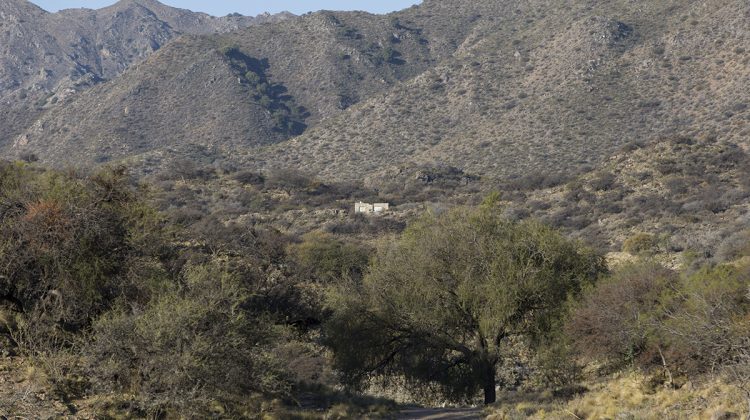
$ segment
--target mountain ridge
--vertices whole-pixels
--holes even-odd
[[[738,30],[748,18],[747,5],[741,2],[715,2],[717,7],[697,6],[683,2],[660,3],[648,9],[607,2],[609,8],[617,4],[623,9],[606,17],[594,10],[549,13],[513,39],[513,30],[501,30],[458,52],[466,55],[445,63],[406,84],[397,92],[373,99],[344,112],[338,120],[316,127],[302,136],[248,158],[250,164],[294,167],[302,163],[313,173],[340,179],[361,179],[361,173],[374,174],[385,166],[442,162],[476,174],[502,178],[520,176],[530,172],[568,172],[577,168],[595,167],[623,145],[634,140],[647,141],[669,135],[693,135],[700,132],[725,131],[723,137],[739,143],[746,142],[747,97],[740,86],[748,81],[746,46],[750,40]],[[721,42],[706,48],[704,36],[693,29],[700,21],[674,16],[682,12],[706,18],[706,28],[717,29]],[[564,19],[571,19],[568,25],[557,23],[565,31],[552,34],[546,29]],[[330,162],[317,158],[326,155],[340,157]],[[535,18],[527,17],[518,19],[522,25]],[[722,124],[724,120],[735,121],[730,127]]]
[[[90,164],[122,160],[149,173],[173,158],[190,157],[189,150],[204,149],[217,164],[238,165],[260,171],[284,168],[303,170],[325,179],[375,182],[406,167],[439,164],[460,168],[468,174],[507,180],[533,173],[550,175],[593,170],[627,143],[656,141],[661,137],[715,133],[723,140],[746,147],[749,98],[742,87],[748,82],[748,35],[741,30],[750,18],[750,6],[740,1],[711,1],[701,4],[680,0],[655,3],[614,0],[599,2],[578,1],[565,6],[546,0],[528,2],[430,1],[389,15],[320,12],[274,24],[249,27],[226,34],[186,37],[179,50],[156,56],[88,94],[66,101],[64,107],[52,108],[4,149],[9,154],[33,153],[48,164]],[[148,108],[149,96],[140,96],[137,84],[146,83],[172,99],[168,109],[179,117],[144,115],[136,127],[121,111]],[[180,127],[179,121],[202,121],[207,109],[226,109],[193,133]],[[197,61],[204,62],[203,70],[175,84],[172,76]],[[218,97],[207,89],[206,80],[233,80]],[[205,92],[193,101],[190,91]]]
[[[67,97],[72,96],[101,82],[116,77],[132,65],[144,59],[170,41],[183,34],[225,32],[260,23],[288,19],[288,13],[274,16],[265,15],[255,18],[240,16],[215,17],[182,9],[172,8],[155,1],[125,0],[103,9],[67,9],[54,13],[48,12],[25,0],[3,0],[0,4],[0,73],[0,102],[6,105],[0,111],[4,123],[0,125],[0,145],[8,143],[48,108]]]
[[[216,102],[187,100],[186,93],[207,87],[199,78],[178,85],[172,84],[172,76],[206,57],[207,51],[222,52],[211,55],[216,61],[209,72],[230,62],[229,70],[223,76],[204,74],[203,79],[231,79],[238,92],[226,92],[227,96],[239,94],[246,99],[236,104],[243,108],[247,102],[264,103],[260,112],[279,120],[294,120],[298,124],[315,124],[339,113],[351,105],[418,75],[452,52],[467,31],[463,24],[454,24],[455,29],[433,33],[423,30],[414,9],[407,9],[405,13],[386,16],[357,12],[320,12],[273,25],[260,25],[222,35],[182,38],[180,52],[167,48],[170,54],[157,55],[133,68],[121,77],[94,89],[109,99],[83,95],[62,107],[51,109],[29,130],[13,142],[35,153],[44,161],[52,163],[76,156],[76,161],[95,162],[102,153],[91,151],[83,160],[75,152],[86,149],[76,139],[96,138],[108,144],[104,147],[116,149],[129,139],[118,134],[116,127],[127,119],[122,112],[110,112],[110,107],[100,107],[99,103],[119,103],[130,110],[149,107],[147,101],[138,94],[137,84],[150,83],[163,87],[162,94],[175,97],[170,110],[187,121],[200,120],[204,110],[222,106],[226,99]],[[278,121],[246,125],[247,120],[259,122],[256,115],[238,116],[232,112],[233,119],[225,119],[220,112],[217,118],[225,122],[217,126],[212,136],[193,136],[201,147],[212,147],[218,143],[228,146],[242,144],[263,145],[283,141],[294,132],[279,136]],[[146,137],[160,141],[138,151],[156,150],[182,128],[166,116],[131,136],[136,139]],[[66,152],[41,151],[55,132],[53,146],[69,147]],[[222,133],[220,126],[229,128],[244,127],[245,135]],[[110,156],[114,159],[129,157],[127,153]],[[94,117],[79,117],[90,113],[99,114]],[[76,127],[71,127],[70,121],[79,121]],[[266,136],[264,141],[252,140]],[[204,97],[217,98],[207,93]]]

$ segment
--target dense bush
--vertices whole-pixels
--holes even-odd
[[[98,407],[134,417],[176,415],[204,418],[220,412],[231,417],[256,415],[258,399],[287,395],[297,382],[331,381],[324,378],[326,361],[319,346],[303,336],[322,318],[322,290],[313,284],[330,282],[338,276],[359,277],[368,260],[364,250],[328,237],[308,237],[287,256],[291,239],[276,230],[228,223],[200,208],[180,227],[171,224],[140,199],[145,193],[131,186],[124,170],[112,169],[88,175],[47,171],[23,164],[1,164],[0,175],[0,333],[9,335],[21,351],[44,370],[55,393],[62,398],[76,398],[92,392],[106,394],[114,406]],[[185,205],[196,201],[186,197]]]
[[[360,280],[368,264],[369,258],[368,250],[360,246],[344,242],[328,234],[317,232],[312,232],[304,236],[302,243],[293,245],[289,249],[290,260],[301,274],[309,276],[311,280],[329,284],[339,279]]]
[[[583,298],[574,312],[567,326],[568,334],[574,337],[581,352],[591,357],[602,357],[618,363],[631,362],[650,350],[652,334],[658,321],[660,308],[664,305],[665,293],[678,283],[678,274],[653,262],[640,262],[623,265],[611,275],[603,279]]]
[[[256,393],[267,395],[285,395],[290,389],[291,384],[283,367],[273,351],[283,331],[267,320],[249,310],[250,292],[239,279],[216,266],[188,268],[183,286],[170,290],[141,310],[133,311],[128,305],[99,319],[94,326],[94,339],[87,349],[90,377],[98,391],[122,393],[137,391],[137,407],[152,415],[160,413],[192,413],[195,418],[204,417],[215,402],[231,407],[241,403],[246,396]]]
[[[239,182],[243,184],[256,185],[263,185],[265,181],[265,177],[261,174],[253,171],[240,171],[233,174],[233,178]]]
[[[590,186],[597,191],[606,191],[612,189],[615,184],[616,180],[616,176],[610,172],[601,172],[596,175],[590,182]]]
[[[750,268],[721,265],[713,268],[706,267],[691,275],[683,277],[679,287],[674,293],[673,302],[666,315],[660,330],[666,349],[665,353],[667,362],[676,365],[678,370],[688,373],[714,371],[728,363],[735,355],[736,348],[741,341],[750,331],[748,316],[750,312],[750,302],[747,295],[750,284]]]
[[[269,188],[290,189],[305,189],[314,186],[315,181],[308,175],[298,170],[292,169],[277,169],[268,174],[265,181],[265,185]]]
[[[646,254],[654,252],[657,246],[656,238],[653,235],[645,233],[638,233],[631,236],[625,240],[622,247],[622,251],[634,255]]]
[[[0,294],[3,300],[14,302],[29,321],[44,318],[49,326],[53,324],[69,331],[75,331],[88,325],[92,319],[110,307],[114,299],[124,295],[135,301],[148,299],[149,289],[165,280],[166,272],[162,262],[168,251],[161,239],[161,218],[137,199],[126,181],[125,171],[118,169],[105,170],[89,176],[38,170],[24,165],[13,165],[0,169],[0,191],[2,195],[0,214]]]
[[[750,329],[748,291],[750,284],[750,268],[722,265],[715,267],[705,267],[694,273],[681,275],[656,263],[643,261],[624,265],[589,291],[574,310],[566,326],[566,330],[583,354],[596,359],[612,362],[616,365],[634,362],[643,367],[662,366],[671,374],[697,374],[716,370],[731,363]]]

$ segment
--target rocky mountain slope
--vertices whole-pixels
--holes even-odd
[[[674,255],[689,250],[701,258],[715,258],[720,261],[731,260],[747,249],[750,188],[750,158],[742,147],[714,136],[703,135],[696,137],[670,137],[644,146],[628,145],[600,165],[596,170],[555,186],[548,187],[534,183],[533,178],[507,185],[503,194],[509,215],[520,218],[533,217],[560,228],[600,249],[620,251],[629,238],[645,234],[650,236],[650,251]]]
[[[750,38],[745,30],[750,19],[750,5],[740,0],[711,0],[700,3],[683,0],[656,2],[622,0],[559,2],[540,0],[524,2],[503,1],[428,0],[417,6],[385,16],[322,12],[270,25],[256,26],[226,34],[187,37],[129,70],[126,74],[49,110],[5,148],[5,154],[34,153],[47,164],[84,164],[123,159],[140,168],[158,168],[177,157],[199,158],[264,171],[280,168],[302,169],[326,180],[367,180],[373,185],[422,165],[446,164],[486,178],[511,179],[531,173],[550,175],[593,170],[628,142],[652,142],[668,136],[712,134],[720,140],[744,147],[747,137],[750,99],[745,88],[750,77]]]
[[[262,166],[304,166],[311,171],[340,179],[355,179],[392,166],[441,161],[480,175],[505,178],[534,173],[567,172],[595,167],[621,146],[634,140],[649,141],[663,136],[681,134],[716,133],[721,139],[743,143],[747,141],[750,98],[746,86],[750,77],[750,37],[745,29],[750,21],[750,6],[744,1],[710,1],[698,3],[681,0],[654,2],[612,0],[600,2],[500,2],[494,19],[477,28],[452,57],[431,70],[389,92],[361,104],[289,142],[248,158]]]
[[[140,156],[157,166],[163,156],[184,155],[196,147],[215,149],[228,154],[283,141],[359,102],[417,76],[453,54],[480,18],[474,13],[457,13],[452,9],[414,7],[392,15],[380,16],[354,12],[346,13],[320,12],[272,25],[261,25],[223,35],[188,37],[163,50],[124,75],[48,112],[13,143],[11,152],[31,151],[48,163],[80,162],[88,163],[148,153],[148,157]]]
[[[114,78],[133,64],[139,62],[180,34],[201,34],[230,31],[259,23],[289,18],[287,14],[275,16],[263,15],[256,18],[240,16],[215,17],[163,5],[155,0],[123,0],[109,7],[97,10],[83,9],[69,9],[54,13],[47,12],[25,0],[0,0],[0,92],[0,116],[3,122],[0,126],[0,144],[7,144],[13,136],[46,109],[53,107],[58,102],[102,81]]]

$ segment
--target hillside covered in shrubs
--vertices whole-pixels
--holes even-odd
[[[299,419],[392,418],[437,406],[437,415],[481,414],[494,419],[587,419],[736,418],[750,415],[750,130],[748,2],[743,0],[584,1],[429,0],[389,15],[349,12],[212,17],[166,6],[155,0],[125,0],[102,10],[73,9],[49,14],[25,0],[0,1],[0,100],[0,418]],[[357,214],[352,207],[357,202],[389,203],[382,215]]]
[[[3,351],[1,380],[14,384],[0,391],[0,410],[7,413],[116,417],[317,418],[389,417],[398,410],[394,400],[419,402],[492,403],[484,412],[501,418],[571,412],[584,419],[609,411],[647,418],[668,393],[682,393],[681,402],[659,406],[658,415],[707,415],[721,409],[744,413],[750,369],[750,343],[746,340],[750,310],[750,264],[737,253],[723,261],[685,261],[676,269],[659,262],[659,251],[640,253],[640,241],[628,246],[634,255],[626,263],[604,259],[604,253],[532,219],[520,222],[507,215],[500,193],[491,194],[481,204],[403,214],[405,225],[390,227],[385,219],[370,218],[354,229],[290,229],[273,216],[274,204],[256,211],[269,217],[251,222],[222,213],[190,218],[181,209],[165,207],[170,179],[157,184],[134,184],[124,168],[104,168],[93,172],[55,171],[29,164],[4,162],[0,168],[0,337]],[[331,205],[361,187],[309,184],[289,174],[242,174],[233,175],[235,181],[306,195]],[[596,384],[635,386],[643,398],[592,406],[591,398],[611,398],[613,391]],[[724,398],[700,398],[711,390],[723,389]]]

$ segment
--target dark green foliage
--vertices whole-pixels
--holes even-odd
[[[261,76],[256,73],[252,71],[249,71],[245,73],[245,78],[249,84],[255,86],[259,85],[262,81],[263,80]]]
[[[229,58],[233,57],[234,56],[240,52],[239,46],[232,44],[230,45],[225,45],[219,48],[219,52],[223,55]]]
[[[330,303],[336,311],[327,328],[328,342],[335,352],[335,364],[345,375],[347,382],[355,384],[373,375],[402,375],[411,383],[439,384],[447,396],[455,400],[474,396],[479,387],[485,390],[485,402],[494,402],[496,367],[510,338],[521,336],[532,340],[541,339],[556,323],[570,294],[574,295],[603,269],[602,259],[568,241],[552,230],[535,222],[513,223],[498,215],[493,208],[486,206],[479,210],[459,209],[440,216],[427,215],[409,227],[398,242],[385,245],[362,283],[349,285],[341,290]]]
[[[381,58],[384,63],[392,63],[397,53],[391,46],[386,46],[382,48],[381,53]]]
[[[272,82],[266,72],[270,66],[267,59],[256,59],[245,54],[237,47],[222,47],[222,52],[240,76],[241,80],[249,86],[255,101],[270,112],[274,121],[276,130],[288,135],[300,135],[306,128],[305,120],[310,114],[302,107],[297,105],[293,97],[288,94],[288,90],[284,85]]]

